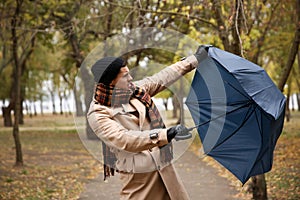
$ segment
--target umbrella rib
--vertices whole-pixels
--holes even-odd
[[[240,126],[226,138],[220,143],[217,145],[213,147],[215,148],[219,146],[225,142],[233,135],[244,125],[251,115],[255,110],[257,106],[258,105],[252,104],[256,106],[251,110],[250,108],[252,107],[250,107],[245,115],[244,119]]]
[[[249,97],[245,95],[235,87],[230,83],[228,81],[224,81],[224,83],[226,83],[235,90],[243,96],[248,99],[249,99]]]
[[[228,114],[230,114],[236,111],[237,110],[242,109],[240,108],[246,107],[252,104],[253,102],[253,100],[248,101],[246,104],[245,104],[234,109],[230,111],[216,117],[205,122],[199,124],[192,127],[188,128],[189,131],[193,130],[195,128],[199,127],[208,123],[215,120],[219,119],[219,118],[224,116]]]
[[[252,170],[255,165],[260,161],[262,157],[265,153],[267,150],[266,148],[261,154],[259,158],[257,159],[256,160],[251,169]],[[259,124],[258,121],[259,121],[258,118],[257,113],[255,113],[255,117],[257,121],[257,124]],[[261,166],[263,169],[263,171],[266,171],[265,167],[263,166],[265,165],[261,165]],[[262,134],[262,131],[260,126],[259,126],[260,134]],[[263,141],[261,141],[261,147],[263,145]]]
[[[256,112],[255,111],[255,116],[257,124],[259,124],[259,122],[258,117]],[[258,126],[259,130],[262,136],[262,130],[260,126]]]

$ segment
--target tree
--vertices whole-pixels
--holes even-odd
[[[48,25],[49,20],[46,14],[47,10],[41,8],[45,5],[38,2],[17,1],[10,0],[2,3],[1,6],[1,12],[4,13],[1,19],[2,25],[1,35],[3,40],[2,43],[4,46],[3,51],[2,51],[6,58],[4,63],[1,67],[1,71],[7,67],[11,67],[17,64],[21,67],[21,77],[26,70],[27,63],[31,56],[33,52],[36,41],[37,36],[41,33],[41,30],[45,30]],[[9,101],[9,105],[5,108],[3,108],[4,122],[5,126],[12,126],[11,121],[11,111],[15,109],[14,107],[16,104],[16,84],[11,84]],[[21,94],[20,98],[21,102],[21,110],[19,118],[21,124],[23,123],[22,106],[22,101],[24,100],[25,90],[25,85],[22,81],[21,88]],[[17,68],[15,67],[12,73],[11,82],[17,77]],[[8,21],[14,21],[14,23],[7,24]],[[14,16],[9,13],[16,13],[18,11]],[[9,62],[11,59],[15,63]],[[15,58],[16,54],[17,54],[18,58]],[[19,61],[16,64],[16,59]],[[8,49],[10,45],[12,48]],[[14,54],[13,51],[17,52]],[[16,48],[14,51],[13,48]],[[19,5],[23,5],[20,7]]]
[[[80,8],[84,11],[84,5],[83,8],[80,1],[75,3],[70,1],[65,4],[69,6],[58,8],[57,12],[51,13],[56,20],[58,25],[65,24],[71,28],[65,30],[65,35],[71,50],[71,57],[75,65],[80,71],[81,78],[83,82],[85,94],[85,104],[88,109],[92,97],[92,92],[93,84],[91,81],[92,77],[85,65],[81,66],[83,62],[84,58],[83,53],[84,51],[81,44],[87,35],[91,34],[97,36],[97,32],[93,30],[85,30],[85,28],[81,29],[80,24],[80,20],[75,17],[80,17]],[[95,137],[88,123],[86,123],[86,131],[88,138],[95,138]],[[84,19],[88,16],[86,12],[82,14]],[[76,91],[76,84],[73,90]],[[76,93],[75,95],[76,99],[78,100]]]
[[[13,125],[6,122],[12,122],[11,118],[11,111],[14,110],[14,119],[13,132],[16,148],[16,165],[23,165],[22,150],[19,135],[19,123],[23,123],[22,106],[22,102],[25,96],[25,85],[22,79],[27,66],[28,61],[32,55],[36,42],[37,37],[42,29],[44,31],[48,24],[49,20],[47,13],[47,9],[42,9],[46,5],[36,2],[19,0],[2,2],[1,7],[1,13],[5,13],[1,17],[1,24],[3,27],[1,30],[1,39],[5,39],[1,42],[4,46],[2,53],[6,56],[5,64],[1,66],[1,72],[7,67],[12,67],[12,82],[10,90],[10,101],[8,106],[2,110],[5,112],[3,114],[5,122],[5,125],[9,126]],[[9,62],[11,60],[14,62]]]
[[[276,12],[279,2],[275,2],[269,3],[265,1],[256,1],[253,6],[253,1],[247,1],[235,0],[235,6],[229,14],[229,16],[224,16],[227,14],[222,11],[228,9],[223,9],[223,8],[231,5],[222,4],[218,1],[212,0],[213,8],[218,28],[218,33],[223,45],[225,50],[244,57],[245,56],[244,52],[245,50],[243,44],[247,47],[251,49],[251,52],[247,55],[249,60],[257,63],[259,59],[262,55],[262,50],[267,34],[271,32],[273,27],[271,26],[273,22],[274,18],[273,17]],[[252,177],[251,187],[253,195],[253,199],[267,199],[267,187],[264,174]],[[249,41],[248,44],[243,43],[242,37]],[[246,21],[247,17],[251,19],[251,20]],[[225,19],[230,19],[229,21],[225,21]]]
[[[281,78],[278,84],[278,88],[282,91],[283,91],[285,83],[286,83],[290,73],[296,57],[299,52],[300,36],[300,0],[296,0],[295,4],[295,10],[297,18],[295,21],[295,26],[296,26],[295,30],[294,37],[290,50],[287,62],[284,68],[283,67]]]
[[[18,42],[16,28],[19,22],[19,20],[20,10],[22,5],[22,1],[16,1],[16,6],[15,11],[11,20],[11,33],[13,41],[12,46],[12,51],[15,68],[15,87],[16,91],[15,99],[15,103],[14,108],[15,106],[14,120],[13,133],[16,149],[16,163],[14,163],[18,166],[22,166],[23,164],[23,160],[21,144],[19,134],[19,120],[21,109],[21,69],[21,63],[19,62],[18,49]]]

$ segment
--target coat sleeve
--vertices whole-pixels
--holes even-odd
[[[197,67],[198,63],[197,58],[193,55],[188,57],[184,60],[177,62],[169,66],[157,73],[151,76],[145,78],[139,81],[136,81],[135,84],[140,87],[144,89],[148,92],[150,96],[154,96],[155,95],[169,86],[177,80],[184,75]]]
[[[87,116],[89,124],[96,135],[109,146],[125,151],[138,153],[139,152],[150,149],[156,146],[161,147],[168,144],[167,137],[167,129],[158,129],[141,131],[129,130],[125,128],[119,123],[117,121],[113,120],[112,115],[110,109],[104,106],[92,102]],[[157,135],[158,136],[151,139],[150,134]]]

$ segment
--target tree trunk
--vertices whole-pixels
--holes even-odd
[[[267,187],[265,179],[265,175],[263,174],[259,175],[258,175],[251,178],[252,181],[251,186],[253,193],[253,199],[256,200],[267,200]]]
[[[80,47],[79,45],[77,35],[76,37],[75,33],[72,33],[69,38],[69,41],[71,46],[74,53],[74,59],[76,62],[76,66],[80,69],[81,79],[82,79],[85,93],[85,104],[86,110],[85,117],[89,108],[92,98],[94,86],[93,78],[89,72],[85,65],[81,65],[83,61],[83,57],[80,52]],[[91,128],[86,117],[86,130],[87,138],[92,139],[98,139],[98,138]]]
[[[298,75],[296,71],[297,70],[293,70],[294,77],[293,75],[293,78],[295,79],[293,79],[296,83],[296,85],[298,89],[299,92],[300,89],[300,82],[298,78],[300,74],[300,70]],[[294,104],[295,108],[293,109],[296,109],[296,105],[298,105],[298,111],[300,111],[300,93],[295,93],[295,99]],[[299,62],[300,62],[300,61],[300,59],[298,59],[298,63]],[[299,53],[298,56],[299,57]],[[299,67],[300,65],[299,63]]]
[[[20,104],[20,111],[19,116],[20,114],[19,119],[19,124],[23,125],[24,123],[24,118],[23,107],[24,109],[23,104],[23,98],[21,98],[22,96],[22,94],[20,94],[20,99],[21,97]]]
[[[15,11],[15,12],[11,21],[12,45],[12,53],[14,62],[15,70],[15,82],[14,82],[16,89],[16,96],[14,108],[14,118],[13,135],[15,143],[16,155],[16,160],[15,165],[18,166],[23,166],[23,162],[22,149],[19,134],[19,124],[21,109],[21,66],[19,62],[18,53],[18,40],[16,30],[16,28],[14,27],[18,26],[18,16],[20,12],[22,1],[21,2],[17,1],[17,5]]]
[[[84,65],[80,67],[81,75],[81,77],[84,83],[85,99],[85,104],[86,110],[85,117],[90,105],[92,99],[94,86],[93,79],[88,71],[88,69]],[[89,124],[86,117],[86,133],[88,138],[91,139],[96,139],[98,138],[93,131],[89,125]]]
[[[23,108],[23,104],[25,97],[25,84],[22,84],[22,81],[20,81],[20,88],[21,86],[20,91],[20,111],[19,124],[22,124],[23,126],[24,122],[24,115],[23,110],[24,106]],[[21,75],[20,74],[21,78],[23,76],[22,65],[20,65]]]
[[[291,110],[294,111],[295,111],[295,101],[293,97],[294,95],[293,93],[290,99],[291,103]]]
[[[290,108],[289,103],[291,99],[290,96],[291,98],[290,94],[290,90],[289,88],[287,95],[286,102],[286,106],[285,117],[287,122],[291,121],[290,120]]]
[[[178,99],[173,95],[172,99],[173,109],[173,115],[172,116],[174,119],[177,118],[177,112],[179,105]]]
[[[168,111],[168,98],[163,98],[163,103],[166,111]]]
[[[37,111],[35,102],[33,102],[34,114],[34,116],[37,116]]]
[[[4,107],[3,105],[2,110],[3,118],[4,122],[4,126],[7,127],[12,127],[12,122],[11,111],[12,109],[8,106],[9,107]]]
[[[76,109],[76,115],[77,117],[82,116],[84,115],[83,111],[82,104],[80,97],[77,92],[76,83],[75,84],[73,88],[73,92],[75,101]]]
[[[28,113],[30,117],[31,119],[33,115],[32,112],[32,103],[29,101],[27,105],[28,109]]]
[[[9,127],[13,127],[12,113],[11,115],[12,110],[14,110],[15,102],[15,90],[16,92],[15,84],[12,84],[10,90],[10,99],[7,107],[4,107],[3,114],[4,126]],[[15,79],[15,70],[14,68],[12,78]]]
[[[56,112],[55,101],[54,92],[52,91],[50,91],[50,93],[52,104],[52,110],[53,108],[52,114],[54,114],[55,116]]]
[[[297,99],[296,97],[298,107],[298,111],[300,111],[300,93],[297,93],[296,95]]]
[[[297,0],[296,3],[296,11],[298,19],[296,23],[296,28],[293,42],[290,50],[288,59],[286,64],[284,68],[280,79],[278,85],[278,89],[279,87],[280,91],[283,91],[284,87],[285,84],[288,78],[293,65],[297,54],[298,54],[299,47],[300,41],[300,0]]]
[[[59,102],[60,110],[60,114],[63,115],[63,104],[62,106],[63,102],[63,96],[59,91]]]
[[[65,112],[66,116],[69,115],[73,114],[72,113],[71,108],[68,102],[68,97],[66,93],[65,91],[63,96],[66,103],[65,106],[66,104],[66,111]]]
[[[43,99],[42,95],[39,95],[40,103],[40,107],[41,115],[43,115]]]
[[[218,25],[219,30],[218,31],[220,40],[221,38],[222,43],[224,46],[225,50],[229,50],[230,48],[230,43],[228,35],[229,35],[228,32],[227,28],[225,24],[225,22],[222,15],[222,10],[220,1],[216,0],[212,0],[213,7],[213,11],[215,15],[216,20]]]
[[[183,80],[184,79],[180,78],[180,93],[179,97],[180,113],[180,117],[178,121],[180,124],[185,125],[184,109],[183,98],[183,94],[184,96],[183,91],[184,91]]]

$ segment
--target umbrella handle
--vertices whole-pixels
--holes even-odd
[[[178,135],[178,133],[175,137],[175,139],[176,141],[181,140],[185,140],[193,137],[192,136],[192,135],[189,131],[187,134],[183,135]]]

